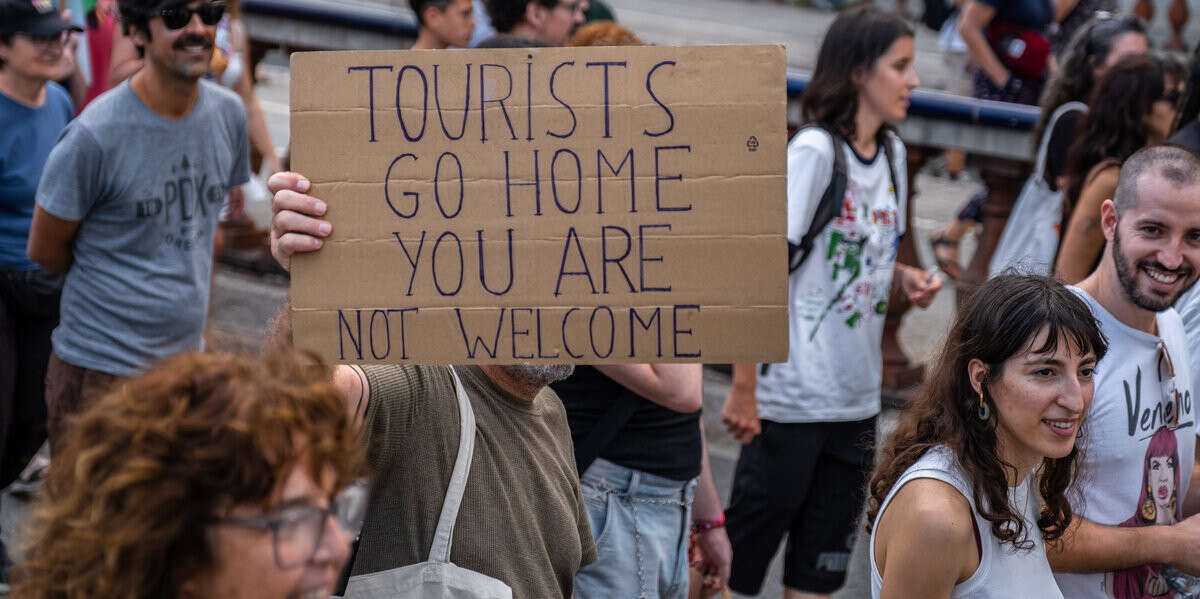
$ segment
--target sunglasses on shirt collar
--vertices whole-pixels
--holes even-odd
[[[202,23],[207,26],[212,26],[219,23],[224,13],[226,6],[224,1],[218,1],[199,5],[194,9],[188,7],[184,4],[178,4],[160,9],[154,16],[160,16],[165,27],[172,30],[177,30],[186,27],[194,14],[199,16]]]
[[[1165,399],[1174,405],[1169,418],[1164,424],[1173,430],[1179,427],[1181,401],[1182,397],[1177,388],[1175,379],[1176,375],[1172,357],[1169,352],[1166,344],[1161,339],[1158,343],[1158,363],[1162,393]]]

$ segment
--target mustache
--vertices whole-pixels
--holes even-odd
[[[173,48],[178,49],[182,49],[187,46],[201,45],[206,49],[211,48],[213,44],[212,40],[206,37],[197,35],[188,35],[180,38],[173,44]]]

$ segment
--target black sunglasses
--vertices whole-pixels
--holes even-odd
[[[199,15],[201,22],[208,27],[218,24],[224,13],[226,6],[224,1],[218,1],[201,5],[194,9],[189,8],[185,5],[178,5],[160,9],[158,14],[162,19],[163,23],[168,29],[175,30],[183,28],[190,22],[193,14]]]

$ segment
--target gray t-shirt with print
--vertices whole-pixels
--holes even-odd
[[[70,364],[122,376],[136,373],[156,361],[182,351],[201,349],[209,298],[214,236],[220,209],[228,189],[249,179],[249,147],[244,106],[234,93],[201,80],[197,103],[185,117],[171,121],[147,108],[127,82],[97,98],[65,131],[48,159],[36,196],[36,204],[55,217],[80,223],[73,245],[73,263],[67,275],[61,301],[61,320],[52,337],[55,354]]]

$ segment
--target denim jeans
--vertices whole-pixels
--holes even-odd
[[[578,599],[621,598],[636,599],[684,599],[688,590],[687,540],[690,528],[690,513],[696,480],[676,481],[620,466],[598,458],[581,476],[581,486],[598,552],[597,561],[581,569],[576,575],[574,596]]]

